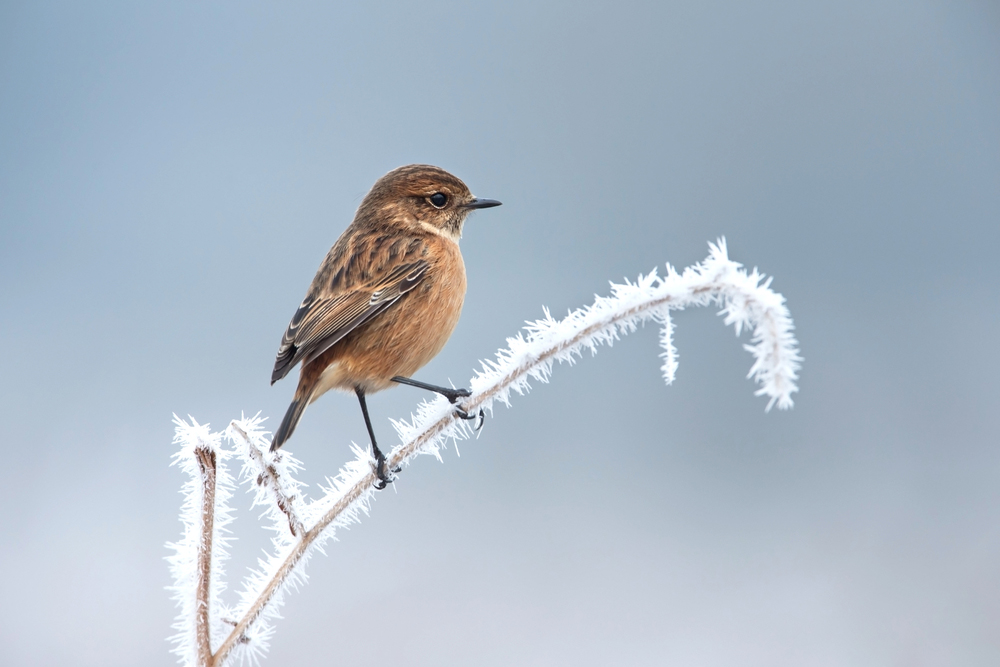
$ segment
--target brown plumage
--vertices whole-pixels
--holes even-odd
[[[465,269],[458,243],[465,220],[471,210],[500,205],[497,201],[474,198],[461,180],[442,169],[427,165],[410,165],[393,170],[377,181],[360,205],[354,219],[327,254],[282,339],[272,375],[272,384],[286,375],[299,361],[303,363],[296,395],[272,441],[272,452],[290,438],[307,405],[330,389],[352,390],[359,398],[378,464],[381,486],[390,481],[383,467],[384,459],[376,444],[364,396],[400,383],[412,384],[444,394],[453,402],[469,392],[427,385],[408,379],[442,349],[458,321],[466,289]]]

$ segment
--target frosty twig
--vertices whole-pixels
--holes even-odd
[[[294,507],[295,496],[287,494],[274,462],[265,460],[266,454],[258,448],[254,447],[248,434],[235,419],[230,425],[230,429],[238,435],[243,444],[241,451],[246,462],[256,468],[257,472],[255,479],[256,485],[267,489],[276,507],[287,517],[290,531],[293,536],[298,536],[304,529]],[[281,458],[273,455],[267,458]]]
[[[242,476],[256,490],[254,505],[265,505],[272,522],[274,551],[246,581],[238,603],[228,614],[228,625],[218,623],[222,612],[215,609],[220,576],[202,580],[201,571],[214,574],[224,553],[217,534],[221,524],[229,520],[226,503],[215,501],[216,525],[192,518],[191,509],[200,499],[209,507],[208,493],[189,483],[185,488],[185,537],[170,560],[176,581],[175,596],[181,606],[175,650],[187,664],[221,665],[234,657],[257,658],[267,649],[277,611],[288,588],[303,581],[303,568],[311,554],[340,528],[358,520],[360,512],[367,512],[377,478],[372,457],[366,450],[354,447],[356,457],[344,467],[319,498],[307,503],[293,474],[300,464],[286,452],[272,454],[259,417],[234,421],[226,432],[244,461]],[[739,335],[744,327],[752,331],[750,344],[744,346],[755,358],[749,374],[760,386],[756,394],[770,397],[766,407],[791,408],[800,362],[792,322],[783,299],[755,269],[749,273],[728,258],[724,241],[711,245],[707,260],[680,273],[668,266],[665,278],[654,273],[611,287],[611,294],[556,321],[546,310],[544,319],[529,324],[470,380],[472,394],[460,405],[467,413],[493,408],[496,401],[509,405],[511,391],[526,394],[531,378],[547,382],[555,361],[569,362],[636,329],[642,322],[655,321],[661,325],[662,369],[667,384],[673,381],[677,365],[669,311],[714,303]],[[439,451],[448,439],[467,438],[472,431],[447,400],[440,398],[420,404],[409,422],[393,422],[402,443],[387,455],[389,469],[405,466],[419,453],[440,457]],[[176,440],[183,445],[176,459],[194,477],[191,461],[204,456],[194,443],[217,443],[223,434],[212,434],[192,421],[191,425],[178,421]],[[201,629],[219,629],[218,648],[214,654],[204,648],[210,633]],[[216,468],[221,488],[225,470],[222,451],[212,444],[209,451],[220,454]],[[197,524],[204,535],[217,538],[197,541],[190,534]],[[201,566],[204,554],[214,560],[207,567]],[[191,567],[195,559],[197,576],[192,576]]]
[[[184,533],[179,543],[167,545],[175,551],[168,559],[175,583],[171,589],[181,611],[173,628],[178,632],[172,639],[183,662],[190,665],[206,665],[210,663],[212,642],[221,632],[221,605],[219,601],[223,586],[222,566],[227,556],[226,526],[232,519],[228,503],[232,490],[232,480],[224,464],[230,453],[220,447],[221,434],[212,434],[206,425],[200,425],[192,419],[190,424],[175,417],[176,432],[175,441],[181,447],[172,460],[189,477],[182,490],[185,499],[182,506],[181,519],[184,525]]]
[[[209,618],[210,602],[212,540],[214,533],[216,474],[216,456],[211,447],[195,447],[194,452],[198,462],[202,485],[201,530],[202,539],[198,545],[197,566],[196,602],[197,606],[196,619],[197,650],[199,662],[207,664],[211,656],[210,637],[210,622]]]

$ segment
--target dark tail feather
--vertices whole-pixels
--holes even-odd
[[[290,405],[278,429],[273,438],[270,449],[273,452],[280,448],[292,435],[308,403],[305,397],[300,398],[296,398]]]

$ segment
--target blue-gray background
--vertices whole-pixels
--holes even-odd
[[[267,385],[276,345],[317,266],[376,177],[410,161],[440,164],[504,206],[471,217],[462,243],[470,278],[466,309],[450,344],[418,377],[460,384],[528,318],[579,306],[615,281],[669,262],[681,267],[705,257],[707,242],[725,234],[734,258],[770,273],[791,307],[806,360],[795,410],[768,414],[745,374],[752,360],[711,310],[676,316],[681,366],[673,387],[660,380],[656,330],[647,328],[571,368],[488,421],[482,436],[439,463],[423,458],[375,502],[372,516],[311,563],[309,585],[289,599],[267,664],[560,665],[995,665],[1000,663],[1000,354],[995,340],[1000,319],[1000,11],[992,1],[855,2],[348,4],[4,3],[0,8],[0,341],[4,354],[0,407],[4,433],[0,565],[0,662],[6,665],[167,665],[171,621],[165,542],[179,538],[180,471],[170,466],[173,411],[222,428],[242,411],[281,418],[296,380]],[[354,397],[331,394],[311,408],[289,448],[307,463],[310,484],[332,474],[366,436]],[[242,574],[265,542],[241,492],[231,579]],[[406,416],[422,393],[402,387],[370,401],[385,445],[395,442],[387,418]]]

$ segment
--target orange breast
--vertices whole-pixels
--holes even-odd
[[[396,385],[389,380],[395,376],[410,377],[441,351],[458,322],[466,289],[466,278],[464,264],[457,244],[443,239],[430,245],[426,258],[431,264],[422,282],[385,311],[347,336],[303,369],[300,385],[314,385],[311,401],[330,388],[352,389],[360,385],[368,394]]]

